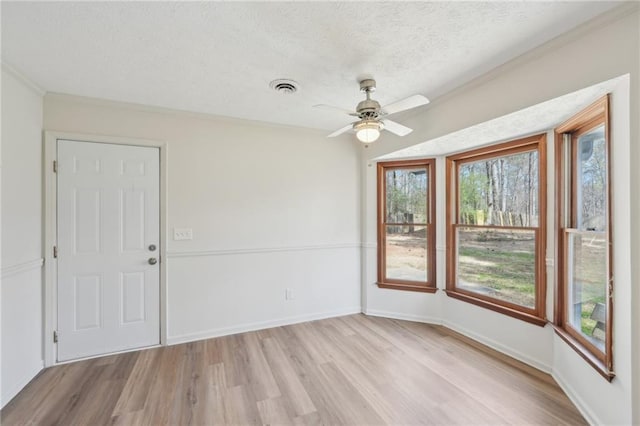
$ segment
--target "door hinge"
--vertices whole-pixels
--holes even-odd
[[[54,160],[53,163],[53,172],[56,173],[57,173],[58,169],[58,165],[56,160]]]
[[[58,333],[57,331],[53,331],[53,341],[54,343],[58,343]]]
[[[57,258],[58,257],[58,253],[57,246],[53,246],[53,258]]]

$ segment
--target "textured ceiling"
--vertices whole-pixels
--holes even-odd
[[[532,106],[498,118],[475,125],[380,157],[376,160],[383,160],[418,157],[425,157],[445,155],[498,142],[544,132],[555,127],[568,119],[579,111],[612,91],[625,77],[618,77]]]
[[[2,1],[2,60],[47,91],[85,96],[298,126],[331,130],[352,121],[338,112],[313,109],[314,104],[330,104],[352,109],[362,97],[357,84],[359,78],[372,75],[379,83],[374,98],[385,104],[418,93],[433,99],[505,62],[617,5],[612,2],[277,2],[10,2]],[[278,94],[269,88],[269,81],[278,78],[292,78],[300,83],[302,89],[295,95]]]

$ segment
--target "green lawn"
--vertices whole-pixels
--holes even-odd
[[[462,281],[482,286],[493,290],[497,293],[493,296],[507,301],[525,306],[533,307],[535,302],[535,253],[516,250],[504,251],[493,248],[461,247],[459,251],[458,278]]]
[[[458,265],[458,281],[462,288],[523,306],[534,307],[535,301],[535,265],[534,242],[516,234],[511,234],[504,232],[482,232],[466,230],[460,233]],[[606,280],[605,251],[603,245],[594,239],[586,240],[576,245],[577,257],[580,261],[575,264],[574,279],[582,284],[575,296],[581,303],[581,331],[588,336],[592,336],[596,321],[590,318],[596,303],[606,303],[605,287]]]

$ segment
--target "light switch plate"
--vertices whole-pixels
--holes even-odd
[[[176,240],[192,240],[193,238],[193,232],[191,228],[174,228],[173,239]]]

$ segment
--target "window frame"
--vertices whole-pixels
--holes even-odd
[[[556,256],[556,290],[554,312],[554,327],[556,334],[560,337],[600,374],[609,382],[616,376],[613,367],[613,298],[614,292],[613,259],[612,175],[609,100],[609,94],[601,98],[560,125],[555,130],[555,157],[556,161],[555,178],[558,186],[556,190],[556,239],[557,243]],[[604,124],[607,179],[606,189],[607,215],[605,235],[607,251],[606,320],[606,336],[603,352],[585,338],[568,323],[569,314],[567,304],[569,287],[568,278],[569,270],[567,233],[579,231],[575,226],[577,222],[577,180],[577,141],[580,136],[600,126]],[[569,151],[570,159],[566,158]],[[565,134],[571,139],[565,139]]]
[[[432,293],[437,292],[436,281],[436,246],[435,241],[436,237],[435,208],[436,200],[435,193],[436,189],[435,174],[435,158],[423,159],[377,162],[377,284],[379,288]],[[400,280],[386,277],[386,226],[395,225],[408,225],[406,224],[386,223],[386,171],[397,169],[407,169],[425,166],[428,180],[426,197],[427,215],[427,220],[425,224],[413,224],[426,227],[426,248],[427,281]]]
[[[446,292],[447,296],[540,326],[545,326],[547,322],[546,315],[546,264],[545,260],[547,223],[546,191],[547,181],[546,133],[536,135],[463,152],[446,157],[446,238],[447,242],[446,265]],[[459,165],[463,164],[531,151],[536,151],[538,155],[538,227],[491,226],[491,228],[533,230],[535,234],[535,299],[534,308],[530,308],[462,289],[457,286],[457,262],[458,258],[456,236],[456,228],[460,225],[460,188],[458,184]]]

